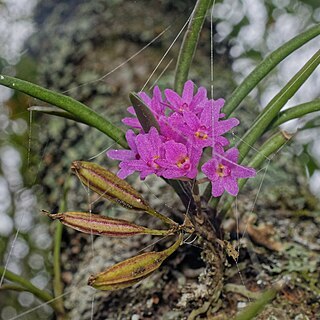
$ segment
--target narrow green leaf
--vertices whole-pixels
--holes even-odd
[[[57,307],[61,310],[61,313],[65,314],[64,303],[64,294],[63,296],[64,286],[63,281],[61,273],[61,246],[63,230],[63,225],[60,223],[55,223],[55,227],[53,249],[53,278],[52,282],[53,286],[53,291]],[[60,211],[67,211],[67,198],[68,192],[70,188],[69,186],[70,176],[68,176],[64,184],[63,191],[59,207]]]
[[[206,17],[207,10],[212,6],[213,0],[198,0],[194,8],[190,21],[181,46],[176,67],[175,79],[174,88],[177,93],[181,94],[184,83],[187,81],[189,71],[194,55],[200,34],[204,22]]]
[[[275,298],[279,291],[283,288],[284,284],[284,280],[280,280],[279,282],[270,289],[262,293],[260,297],[256,301],[251,303],[233,319],[238,320],[250,320],[255,318],[255,316],[259,315],[263,310],[266,306],[268,304]]]
[[[15,90],[17,90],[48,103],[56,106],[68,112],[79,119],[81,121],[99,130],[104,133],[116,142],[125,148],[128,147],[123,131],[82,103],[68,96],[44,88],[35,84],[16,78],[5,75],[0,75],[0,84]]]
[[[239,159],[239,163],[243,160],[251,148],[254,144],[260,137],[272,121],[272,120],[276,118],[278,114],[281,109],[287,102],[298,90],[304,83],[312,73],[316,69],[320,62],[320,50],[318,50],[301,69],[301,70],[294,75],[291,79],[268,104],[254,122],[250,128],[242,138],[238,146],[240,156]]]
[[[286,43],[270,54],[252,71],[234,91],[230,97],[227,101],[222,111],[228,116],[239,106],[242,101],[263,78],[270,73],[270,71],[274,68],[283,60],[289,55],[296,50],[309,41],[316,37],[320,35],[320,25],[319,23],[305,32],[298,35]]]
[[[33,106],[28,108],[28,111],[33,111],[43,113],[50,115],[56,116],[68,119],[73,120],[77,122],[86,123],[81,120],[77,117],[71,114],[70,113],[60,109],[61,108],[50,106]]]
[[[307,114],[312,113],[318,111],[320,111],[320,99],[317,99],[312,101],[300,104],[296,106],[290,108],[279,113],[276,119],[271,123],[269,127],[270,129],[275,128],[284,123],[293,119],[301,118]]]
[[[60,309],[57,305],[55,300],[54,299],[51,295],[51,294],[44,290],[42,290],[35,286],[29,281],[25,279],[25,278],[10,271],[1,266],[0,267],[0,274],[3,274],[3,277],[8,280],[13,282],[16,286],[17,285],[21,286],[24,290],[25,291],[32,293],[34,295],[39,299],[44,302],[50,302],[50,306],[59,314],[61,314],[61,310]],[[18,289],[18,286],[15,288]]]
[[[26,289],[21,286],[13,284],[3,284],[0,288],[0,292],[3,291],[7,290],[20,291],[18,292],[26,291]]]
[[[152,127],[156,128],[159,133],[160,133],[160,127],[157,121],[152,112],[149,108],[140,97],[136,93],[132,92],[129,95],[130,100],[136,113],[136,115],[144,131],[144,132],[148,133],[151,128]]]

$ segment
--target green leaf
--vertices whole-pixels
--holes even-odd
[[[20,287],[24,289],[24,291],[30,292],[43,302],[49,303],[49,304],[58,314],[62,314],[63,312],[56,303],[56,302],[52,296],[47,291],[39,289],[39,288],[35,286],[29,281],[25,279],[25,278],[10,271],[1,266],[0,267],[0,272],[3,276],[6,279],[13,282],[15,284],[12,288],[16,290]]]
[[[17,90],[36,98],[58,107],[68,112],[79,119],[81,121],[101,131],[125,148],[128,147],[123,131],[82,103],[70,97],[44,88],[29,82],[16,78],[5,75],[0,75],[0,84],[15,90]]]
[[[284,284],[284,280],[280,280],[279,282],[270,289],[261,294],[260,298],[259,298],[254,302],[252,302],[242,311],[233,319],[238,320],[250,320],[255,318],[255,316],[259,315],[263,310],[266,306],[268,304],[275,298],[279,291],[283,288]]]
[[[307,114],[312,113],[318,111],[320,111],[320,99],[317,99],[312,101],[300,104],[296,106],[290,108],[279,113],[274,121],[270,124],[269,128],[275,128],[284,123],[293,119],[300,118]]]
[[[319,23],[305,32],[298,35],[286,43],[270,54],[252,71],[234,91],[230,97],[227,101],[222,111],[228,116],[239,106],[242,101],[257,85],[263,78],[269,74],[271,70],[275,68],[280,62],[293,52],[309,41],[316,37],[320,34],[320,25]]]
[[[239,163],[243,160],[251,148],[254,144],[261,136],[272,120],[276,118],[278,114],[281,109],[287,102],[298,90],[304,83],[312,73],[316,69],[320,62],[320,49],[312,56],[306,64],[302,67],[300,71],[295,74],[292,78],[267,105],[254,122],[250,128],[242,138],[238,146],[240,156],[239,159]]]
[[[78,117],[71,114],[70,113],[60,109],[61,108],[50,106],[32,106],[28,108],[28,111],[32,111],[44,113],[50,115],[61,117],[67,119],[72,120],[86,124],[88,123],[86,123],[78,118]]]
[[[176,71],[175,78],[174,88],[177,93],[181,94],[184,83],[187,81],[189,71],[194,55],[203,24],[205,20],[207,11],[212,5],[213,1],[211,0],[198,0],[195,6],[186,32],[181,46],[176,67]]]

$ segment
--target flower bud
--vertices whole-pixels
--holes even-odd
[[[172,246],[165,250],[160,252],[152,252],[144,253],[121,262],[114,265],[99,274],[91,276],[88,281],[89,285],[101,290],[115,290],[125,288],[133,285],[146,278],[159,268],[165,259],[171,255],[180,245],[182,241],[182,235],[180,234],[178,239]]]
[[[156,230],[143,227],[127,221],[126,220],[110,218],[105,216],[83,212],[69,212],[53,214],[43,211],[47,215],[53,219],[58,220],[65,225],[83,233],[98,235],[104,235],[112,237],[127,237],[135,235],[142,234],[159,235],[159,236],[171,234],[173,233],[173,230]]]

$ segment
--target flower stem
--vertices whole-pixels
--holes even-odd
[[[187,79],[189,71],[194,55],[200,34],[202,28],[205,20],[207,10],[212,6],[212,0],[198,0],[195,6],[186,32],[183,39],[179,54],[176,68],[174,88],[177,93],[181,94],[183,86]]]
[[[61,313],[63,314],[65,313],[63,299],[62,297],[63,293],[63,286],[61,278],[61,265],[60,261],[61,251],[61,244],[63,228],[63,224],[57,221],[55,225],[54,243],[53,258],[53,289],[54,295],[56,299],[56,303],[59,308]],[[65,183],[63,195],[60,205],[60,211],[67,211],[67,195],[69,188],[69,178]]]
[[[270,73],[270,71],[274,68],[283,60],[289,55],[296,50],[306,43],[320,34],[320,24],[318,24],[303,33],[298,35],[284,44],[276,50],[270,54],[252,71],[234,91],[231,96],[227,101],[222,111],[228,116],[239,106],[242,101],[263,78]]]
[[[249,130],[246,132],[238,146],[240,156],[239,157],[239,163],[241,163],[251,148],[254,144],[260,137],[272,121],[277,115],[281,109],[287,102],[298,90],[304,83],[320,63],[320,50],[318,50],[301,69],[291,79],[268,104],[265,108],[257,118]]]
[[[56,106],[66,111],[75,116],[88,125],[97,129],[104,133],[124,148],[128,147],[123,131],[82,103],[70,97],[44,88],[35,84],[16,78],[5,75],[0,75],[0,84],[10,88],[27,94],[31,96]]]

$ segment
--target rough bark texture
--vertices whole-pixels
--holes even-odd
[[[256,291],[264,289],[280,274],[288,272],[294,278],[303,269],[310,279],[302,279],[307,288],[315,278],[314,274],[319,262],[319,255],[313,255],[315,249],[304,250],[303,264],[300,257],[296,257],[298,250],[296,243],[292,243],[292,250],[281,253],[267,247],[252,236],[257,228],[261,236],[271,221],[277,239],[292,239],[292,219],[298,211],[309,220],[312,231],[306,232],[303,220],[299,216],[295,219],[300,239],[305,239],[307,233],[310,243],[316,239],[320,221],[314,214],[316,206],[313,199],[306,190],[297,168],[289,166],[296,160],[279,161],[269,170],[265,188],[256,205],[260,213],[254,216],[259,222],[257,227],[250,217],[243,216],[251,221],[252,238],[258,245],[253,247],[249,239],[244,237],[238,267],[231,258],[226,258],[219,245],[207,243],[201,240],[182,247],[163,266],[160,270],[137,286],[115,292],[97,292],[86,285],[89,275],[131,256],[155,241],[149,237],[138,237],[128,240],[108,239],[100,237],[92,238],[73,232],[65,232],[63,244],[63,278],[66,288],[65,305],[72,319],[96,319],[187,319],[194,319],[201,314],[205,318],[231,319],[241,301],[248,302],[248,298],[236,292],[226,290],[220,295],[224,282],[234,282]],[[192,10],[193,1],[109,1],[105,0],[87,1],[46,1],[39,2],[35,16],[35,20],[39,30],[30,41],[29,48],[38,63],[39,84],[62,92],[71,89],[68,93],[119,124],[128,104],[128,92],[139,90],[161,58]],[[59,118],[41,117],[37,120],[43,130],[40,138],[43,157],[41,179],[46,207],[56,210],[72,160],[86,160],[112,145],[111,140],[92,129]],[[132,184],[158,209],[181,221],[183,217],[184,207],[163,180],[151,178],[144,183],[131,179]],[[191,78],[201,85],[208,83],[209,47],[209,32],[207,27],[203,34],[204,40],[197,53]],[[290,290],[284,292],[275,305],[270,307],[269,314],[277,310],[279,319],[288,319],[282,309],[283,304],[293,306],[299,294],[307,293],[293,281]],[[69,209],[88,210],[88,196],[74,177],[69,194]],[[216,71],[225,70],[225,74],[215,86],[215,97],[224,96],[230,85],[225,56],[217,57]],[[143,52],[123,67],[100,81],[95,81],[133,55],[169,25],[170,29],[150,48]],[[295,314],[304,314],[313,319],[320,305],[313,299],[319,289],[315,284],[309,299]],[[100,201],[93,205],[93,210],[132,219],[133,214]],[[255,191],[250,189],[244,198],[240,198],[239,213],[250,212]],[[224,226],[232,239],[236,239],[235,219],[231,217],[225,221]],[[172,85],[174,62],[161,80],[162,84]],[[135,222],[156,227],[154,220],[139,215]],[[115,165],[102,154],[95,162],[115,169]],[[172,239],[167,239],[153,246],[155,250],[164,248]],[[177,58],[177,45],[164,61]],[[292,264],[292,259],[297,259],[296,264]],[[268,246],[270,236],[266,234]],[[160,70],[167,64],[163,63]]]

